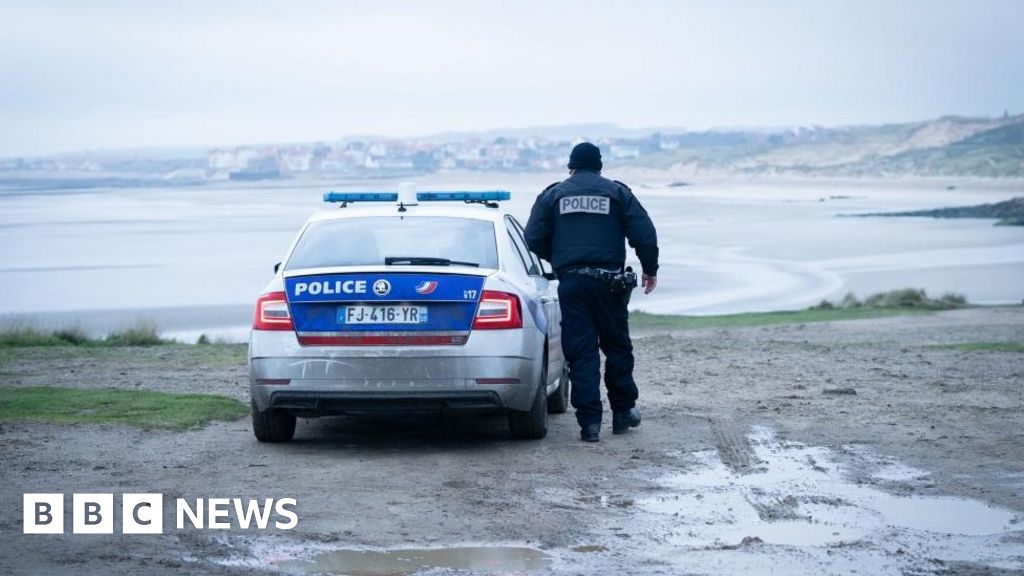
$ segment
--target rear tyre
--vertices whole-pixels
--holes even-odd
[[[568,376],[568,368],[567,364],[563,362],[562,372],[558,387],[552,395],[548,399],[548,404],[547,408],[549,413],[554,414],[561,414],[566,412],[569,406],[570,383]]]
[[[547,432],[547,399],[546,388],[542,383],[538,386],[531,409],[527,412],[509,412],[509,424],[512,437],[522,439],[540,439],[545,437]]]
[[[296,426],[296,416],[290,413],[270,410],[260,412],[252,405],[252,421],[254,434],[259,442],[287,442],[293,438]]]

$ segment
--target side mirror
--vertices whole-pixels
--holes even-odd
[[[557,280],[557,275],[553,272],[545,272],[541,275],[549,281],[552,281]]]
[[[274,272],[276,275],[279,271],[281,264],[281,262],[277,262],[279,263],[275,263],[273,267]]]

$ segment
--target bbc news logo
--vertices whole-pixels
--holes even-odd
[[[297,503],[294,498],[271,499],[214,498],[190,500],[178,497],[175,502],[175,527],[181,531],[188,525],[197,529],[231,529],[233,517],[241,529],[257,528],[266,529],[272,525],[277,529],[290,530],[298,525],[298,517],[294,509]],[[74,493],[72,497],[72,534],[114,534],[116,515],[114,493]],[[126,493],[121,495],[120,530],[122,534],[164,534],[163,494]],[[65,534],[64,493],[25,493],[23,497],[23,534]]]

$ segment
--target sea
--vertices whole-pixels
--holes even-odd
[[[955,292],[978,304],[1021,304],[1024,293],[1024,226],[995,226],[991,219],[936,219],[920,217],[858,217],[864,214],[990,203],[1024,195],[1024,183],[1013,181],[880,180],[682,179],[655,172],[611,175],[627,181],[658,227],[661,258],[658,287],[652,295],[634,294],[630,308],[652,313],[703,315],[798,309],[853,293],[860,297],[903,287],[922,288],[932,295]],[[228,341],[246,340],[254,303],[304,221],[317,210],[338,210],[321,202],[323,191],[396,191],[398,180],[341,180],[279,180],[263,182],[223,182],[191,187],[0,189],[0,325],[75,326],[97,335],[141,322],[154,322],[165,335],[192,342],[201,334]],[[418,190],[509,190],[513,196],[507,207],[524,225],[537,193],[562,175],[527,174],[447,173],[412,179]]]

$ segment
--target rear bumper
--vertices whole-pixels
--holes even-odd
[[[402,392],[373,392],[329,390],[319,391],[281,389],[269,391],[269,409],[284,409],[301,416],[333,415],[351,413],[440,413],[454,411],[489,413],[502,412],[508,410],[501,395],[495,390],[448,392],[444,391]]]
[[[250,350],[250,390],[253,403],[258,410],[285,409],[307,416],[363,412],[396,411],[408,412],[465,410],[480,411],[529,410],[541,378],[543,339],[501,338],[499,330],[489,334],[473,334],[465,346],[375,347],[344,348],[299,346],[293,332],[254,333]]]

